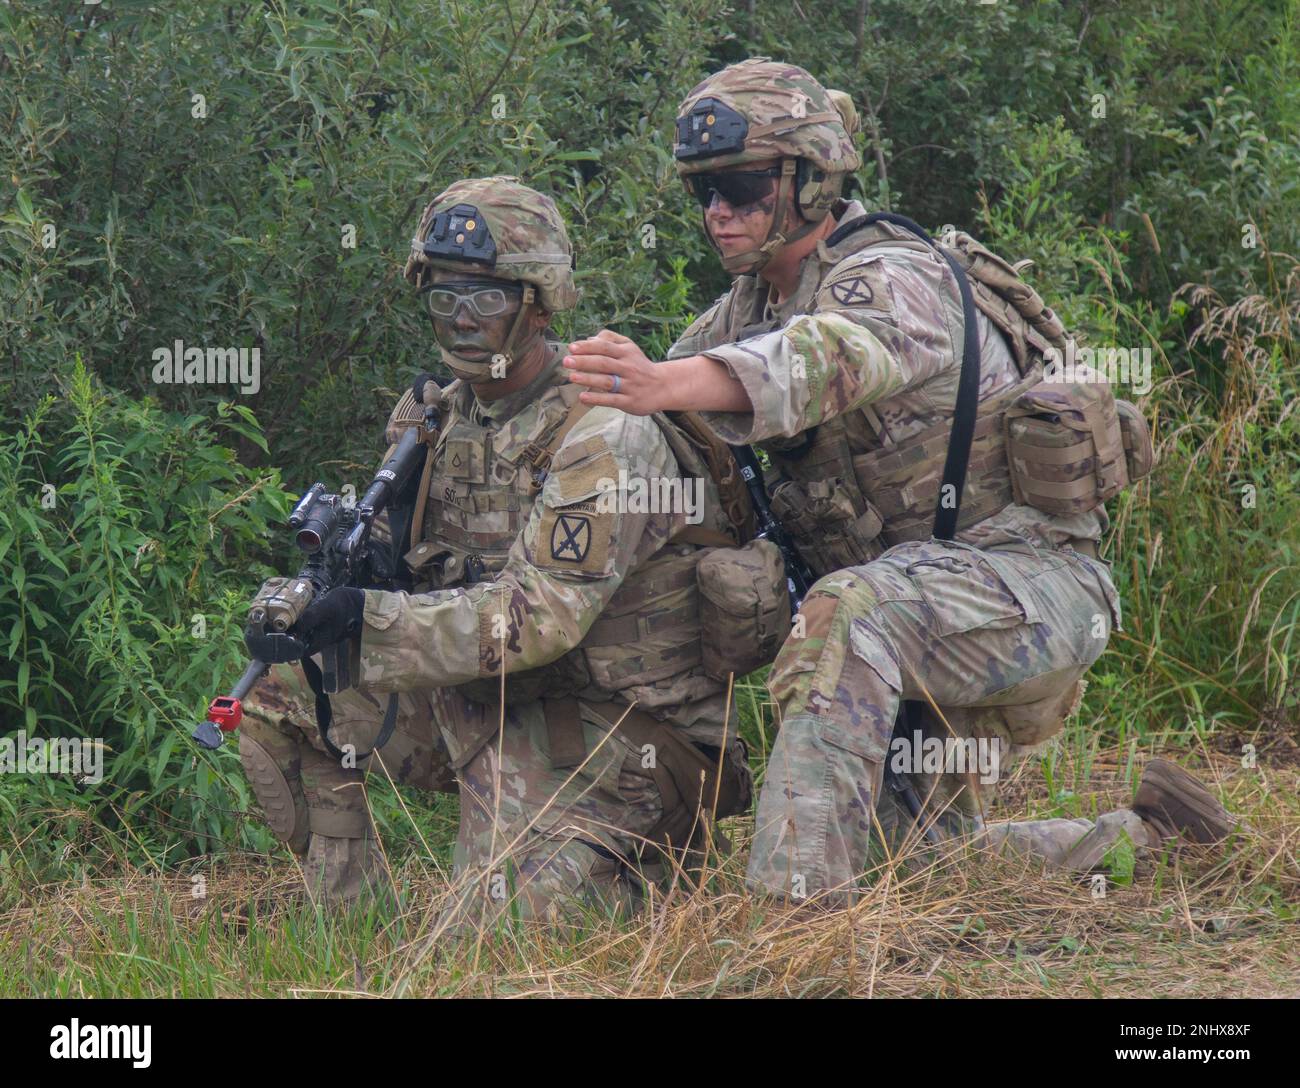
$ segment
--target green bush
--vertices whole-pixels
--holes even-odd
[[[215,420],[164,413],[155,403],[104,392],[80,362],[54,376],[66,382],[61,398],[42,401],[17,433],[0,439],[0,631],[7,651],[0,667],[0,714],[5,734],[82,737],[103,742],[105,778],[97,785],[80,785],[67,775],[0,776],[0,799],[12,822],[41,822],[40,849],[52,854],[76,846],[87,816],[160,863],[236,839],[231,813],[246,807],[248,791],[232,749],[200,753],[187,735],[213,695],[222,693],[242,669],[242,646],[237,634],[249,578],[267,547],[269,527],[288,512],[277,470],[254,471],[240,464],[227,445],[235,435],[261,442],[256,421],[245,407],[225,407]]]
[[[1120,738],[1198,723],[1293,722],[1300,585],[1298,574],[1297,275],[1284,254],[1300,252],[1300,65],[1291,0],[1147,0],[974,4],[935,0],[709,3],[704,0],[500,0],[445,5],[404,0],[55,1],[0,4],[0,641],[0,726],[104,739],[107,778],[93,789],[51,776],[0,776],[0,806],[12,832],[0,851],[35,863],[115,853],[167,864],[220,843],[269,846],[265,833],[241,819],[249,794],[233,753],[198,754],[185,737],[195,716],[243,667],[235,619],[263,573],[290,568],[273,535],[289,496],[322,474],[333,485],[372,467],[394,393],[435,360],[429,329],[398,273],[423,203],[455,177],[508,172],[553,193],[572,229],[583,301],[555,330],[562,337],[612,325],[657,353],[727,284],[671,165],[669,135],[677,101],[708,71],[755,53],[796,61],[852,95],[864,119],[857,190],[869,206],[899,209],[928,226],[970,228],[1012,259],[1033,258],[1032,282],[1092,344],[1152,347],[1157,388],[1143,403],[1164,455],[1151,481],[1112,506],[1128,628],[1094,670],[1088,708]],[[154,350],[175,342],[260,351],[259,390],[153,383]],[[758,739],[761,692],[752,679],[743,689],[750,739]],[[1256,506],[1242,506],[1242,485],[1257,488]]]
[[[660,318],[660,287],[677,260],[708,252],[674,176],[665,140],[679,95],[709,67],[707,45],[721,35],[722,18],[705,2],[635,5],[622,13],[601,3],[535,2],[514,13],[501,0],[462,6],[330,2],[217,5],[186,0],[164,6],[115,0],[99,6],[64,3],[0,8],[0,114],[12,120],[1,135],[0,357],[14,367],[14,408],[29,409],[51,388],[45,361],[77,353],[115,389],[156,396],[171,409],[211,412],[230,389],[152,385],[152,351],[175,341],[261,350],[262,388],[242,399],[263,421],[278,463],[298,479],[320,461],[318,422],[348,407],[353,423],[330,447],[332,456],[369,461],[396,390],[436,361],[429,328],[399,272],[422,206],[457,177],[510,172],[556,195],[579,244],[577,276],[586,300],[562,333],[616,323],[653,333]],[[670,55],[672,81],[646,78],[645,69]],[[257,445],[241,440],[240,459],[257,462]],[[53,247],[43,246],[46,224],[57,230]]]

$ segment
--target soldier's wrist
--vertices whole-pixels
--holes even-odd
[[[726,363],[712,356],[700,354],[677,361],[683,364],[681,383],[669,383],[674,388],[672,408],[679,410],[731,412],[752,412],[752,404],[743,384]]]

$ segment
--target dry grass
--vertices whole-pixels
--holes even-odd
[[[1300,996],[1300,730],[1296,651],[1300,597],[1295,539],[1294,429],[1300,264],[1278,257],[1265,292],[1229,306],[1208,292],[1187,291],[1205,319],[1195,341],[1216,356],[1221,396],[1211,398],[1188,371],[1160,383],[1150,403],[1163,462],[1154,476],[1119,502],[1111,544],[1130,622],[1095,669],[1082,721],[1003,786],[995,818],[1093,815],[1127,803],[1144,758],[1163,748],[1211,783],[1244,826],[1225,848],[1140,860],[1132,876],[1117,870],[1098,899],[1090,881],[972,852],[938,861],[913,855],[879,871],[871,888],[851,911],[787,913],[749,898],[741,880],[750,829],[742,820],[727,827],[738,850],[714,865],[700,891],[679,883],[629,922],[592,917],[569,933],[505,926],[458,943],[439,937],[434,922],[451,895],[434,853],[446,854],[445,813],[403,812],[386,846],[402,894],[397,905],[326,918],[304,901],[290,857],[201,863],[206,895],[195,898],[190,874],[135,869],[101,879],[42,885],[0,868],[0,995],[185,996],[295,995],[616,996]],[[754,729],[765,720],[761,684],[739,688],[742,713]],[[1259,504],[1246,507],[1240,493],[1247,482],[1259,491]],[[750,737],[761,765],[768,751],[760,730]],[[1246,743],[1254,744],[1257,766],[1242,766]]]
[[[676,886],[630,922],[591,918],[580,929],[565,933],[505,925],[459,943],[426,939],[449,891],[431,867],[413,855],[400,864],[401,906],[338,918],[321,918],[299,895],[297,871],[288,863],[245,862],[205,870],[206,898],[194,898],[189,876],[134,871],[113,879],[21,889],[19,903],[0,920],[0,985],[6,995],[67,994],[92,996],[237,995],[676,996],[1300,996],[1300,956],[1295,946],[1300,905],[1300,767],[1280,751],[1249,771],[1234,757],[1210,752],[1198,772],[1218,783],[1227,804],[1249,824],[1229,847],[1139,863],[1131,885],[1109,883],[1099,899],[1088,880],[1043,873],[1019,861],[967,852],[942,862],[913,857],[883,869],[864,899],[846,912],[778,911],[746,896],[739,875],[747,845],[745,824],[732,827],[738,851],[710,872],[706,890]],[[1092,789],[1078,800],[1099,812],[1127,798],[1128,751],[1107,751],[1091,759]],[[1007,814],[1043,815],[1042,778],[1030,767],[1009,784]]]

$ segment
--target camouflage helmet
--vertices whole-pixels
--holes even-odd
[[[816,221],[825,217],[840,194],[844,178],[862,164],[852,139],[858,128],[857,113],[847,93],[827,89],[802,67],[759,57],[736,63],[705,79],[686,96],[678,110],[674,151],[679,176],[774,158],[804,160],[796,179],[796,204],[806,219]]]
[[[571,309],[578,299],[573,277],[574,257],[565,226],[553,200],[509,175],[457,181],[433,199],[423,212],[404,270],[404,277],[419,288],[427,284],[427,269],[440,268],[464,272],[468,266],[534,286],[543,308],[552,313]]]

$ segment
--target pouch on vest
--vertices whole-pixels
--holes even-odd
[[[758,539],[741,548],[720,548],[707,552],[699,561],[696,574],[700,595],[702,664],[709,677],[725,682],[731,672],[740,677],[772,661],[790,629],[791,617],[784,564],[779,548],[770,541]]]
[[[780,481],[772,490],[770,501],[773,514],[797,541],[800,553],[814,571],[823,574],[869,561],[884,551],[880,536],[884,523],[879,511],[861,492],[855,479],[853,492],[842,477],[832,475],[821,479],[788,479]]]
[[[1123,443],[1125,460],[1130,484],[1147,476],[1153,467],[1155,456],[1149,427],[1143,414],[1137,406],[1126,400],[1115,400]]]
[[[1009,406],[1004,417],[1005,443],[1015,501],[1052,514],[1069,516],[1093,510],[1128,485],[1129,475],[1119,415],[1113,395],[1104,383],[1045,380],[1032,386]]]

